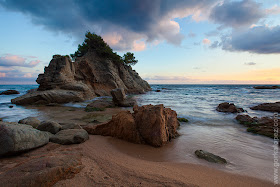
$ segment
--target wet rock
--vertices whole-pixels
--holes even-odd
[[[15,106],[11,105],[10,104],[9,108],[13,108]]]
[[[156,90],[156,92],[161,92],[161,90]]]
[[[63,145],[74,144],[78,144],[84,142],[89,139],[88,132],[83,129],[68,129],[66,130],[62,130],[60,131],[56,134],[50,138],[50,141],[54,143],[62,144]]]
[[[201,159],[205,159],[206,161],[216,163],[225,164],[227,163],[226,159],[223,158],[219,156],[213,154],[206,151],[200,150],[196,150],[195,153],[196,156]]]
[[[18,121],[18,123],[23,124],[29,125],[33,127],[33,128],[37,128],[40,124],[41,123],[40,120],[36,119],[38,118],[32,117],[28,117],[23,119],[22,119]]]
[[[252,88],[259,89],[280,89],[280,86],[256,86]]]
[[[101,100],[96,100],[86,106],[86,107],[91,108],[102,108],[102,109],[114,107],[114,103],[110,100],[103,99]]]
[[[260,104],[256,106],[250,108],[250,109],[255,110],[267,111],[272,112],[276,112],[280,113],[280,102],[277,102],[273,103],[266,103]]]
[[[83,128],[79,125],[75,123],[59,123],[61,126],[61,130],[72,129],[81,129]]]
[[[35,129],[28,125],[21,124],[15,123],[4,122],[0,122],[0,156],[5,155],[7,155],[16,154],[21,152],[30,150],[44,145],[48,143],[49,142],[49,138],[48,134]]]
[[[238,115],[236,118],[237,121],[241,124],[247,127],[247,131],[250,132],[257,134],[266,136],[272,138],[274,138],[275,134],[274,129],[274,119],[269,117],[263,117],[259,118],[255,117],[252,118],[248,115]],[[280,138],[279,133],[278,135],[276,134],[277,137]],[[278,121],[280,120],[277,117]]]
[[[62,129],[61,125],[56,122],[50,121],[45,121],[41,122],[39,126],[36,128],[41,131],[45,131],[49,132],[53,134],[55,134],[61,130]]]
[[[81,161],[82,155],[71,149],[67,151],[62,150],[58,151],[46,151],[42,154],[43,153],[32,153],[29,155],[25,155],[25,157],[18,158],[18,157],[13,158],[9,158],[9,160],[2,159],[2,162],[7,163],[15,165],[7,170],[1,170],[0,175],[1,186],[10,187],[20,186],[21,187],[47,187],[52,186],[58,181],[72,178],[84,168]]]
[[[88,131],[89,134],[94,134],[107,136],[111,136],[126,140],[132,142],[142,144],[148,144],[153,146],[158,147],[162,146],[168,143],[171,139],[175,138],[179,135],[177,131],[179,124],[177,117],[177,113],[169,108],[166,108],[162,105],[146,105],[141,107],[135,106],[133,109],[135,113],[130,113],[129,111],[125,111],[121,112],[114,116],[110,122],[98,125],[85,127],[83,128]]]
[[[1,92],[0,95],[7,95],[20,94],[17,90],[8,90]]]
[[[233,103],[223,102],[225,103],[221,103],[217,106],[216,110],[220,112],[231,113],[238,113],[243,112],[245,111],[241,108],[237,108]]]
[[[178,118],[176,119],[180,122],[188,122],[189,120],[185,118]]]

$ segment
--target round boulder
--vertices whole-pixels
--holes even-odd
[[[56,122],[50,121],[44,121],[42,122],[41,122],[39,126],[37,128],[38,130],[50,132],[50,133],[55,134],[59,132],[62,128],[62,126]]]
[[[78,144],[84,142],[89,139],[88,132],[83,129],[68,129],[66,130],[62,130],[60,131],[52,137],[50,139],[51,142],[65,145],[72,144]]]
[[[40,124],[41,123],[40,120],[36,119],[38,118],[33,117],[29,117],[19,120],[19,122],[17,123],[29,125],[33,127],[33,128],[37,128]]]

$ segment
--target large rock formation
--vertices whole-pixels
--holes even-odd
[[[110,90],[117,88],[123,88],[127,94],[132,93],[138,94],[143,93],[151,89],[148,83],[141,78],[131,67],[121,63],[114,62],[108,59],[97,56],[95,52],[90,51],[82,57],[77,58],[75,62],[72,62],[71,59],[67,56],[54,55],[48,67],[45,67],[45,71],[44,74],[40,74],[36,80],[39,85],[38,91],[33,91],[12,100],[12,103],[21,105],[32,104],[62,103],[73,102],[77,102],[93,98],[99,96],[110,95]]]
[[[14,154],[32,149],[39,147],[48,143],[49,141],[49,135],[46,133],[35,129],[31,126],[22,124],[5,122],[0,122],[0,156],[3,155]]]
[[[126,140],[134,143],[143,144],[148,144],[153,146],[158,147],[162,146],[166,144],[173,138],[178,137],[177,129],[179,125],[177,118],[177,113],[169,108],[166,108],[162,105],[146,105],[141,107],[135,106],[133,109],[135,113],[130,113],[129,111],[125,111],[121,112],[114,116],[110,122],[94,126],[83,127],[90,134],[109,136],[111,136]]]

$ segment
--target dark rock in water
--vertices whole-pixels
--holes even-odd
[[[0,122],[0,156],[6,155],[17,154],[21,152],[27,151],[44,145],[48,143],[49,141],[49,136],[47,133],[39,131],[28,125],[21,124],[15,123],[4,122]]]
[[[13,108],[15,106],[11,105],[10,104],[9,108]]]
[[[62,129],[61,125],[56,122],[50,121],[44,121],[42,122],[41,122],[39,126],[37,128],[38,130],[50,132],[50,133],[55,134],[61,130]]]
[[[36,80],[40,87],[36,91],[28,93],[18,98],[12,99],[12,103],[22,105],[34,104],[45,102],[45,104],[52,103],[58,103],[77,102],[91,99],[97,96],[109,96],[112,89],[119,88],[123,88],[127,94],[131,93],[138,94],[151,90],[149,84],[140,77],[131,67],[124,64],[112,61],[103,57],[98,56],[94,51],[90,51],[82,57],[76,58],[76,62],[72,62],[70,58],[66,56],[54,55],[48,67],[45,68],[44,74],[40,74]]]
[[[252,118],[248,115],[238,115],[236,118],[237,121],[241,124],[247,127],[247,131],[250,132],[261,135],[267,136],[271,138],[274,138],[275,135],[279,138],[280,138],[279,134],[274,134],[275,133],[274,130],[275,126],[274,125],[274,119],[269,117],[264,117],[260,118],[254,117]],[[277,116],[278,122],[279,120]]]
[[[161,90],[156,90],[156,92],[161,92]]]
[[[216,110],[220,112],[231,113],[239,113],[244,112],[243,108],[237,108],[233,103],[223,102],[225,103],[220,103],[216,109]]]
[[[250,109],[255,110],[260,110],[265,111],[276,112],[280,113],[280,102],[275,102],[277,103],[266,103],[260,104],[256,106],[250,108]]]
[[[72,129],[81,129],[83,128],[79,125],[75,123],[59,123],[61,126],[62,127],[61,130]]]
[[[103,123],[103,124],[85,127],[84,128],[90,134],[109,136],[115,137],[139,144],[148,144],[153,146],[158,147],[162,146],[168,143],[172,138],[176,138],[179,134],[177,133],[177,129],[179,125],[177,118],[177,113],[169,108],[166,108],[162,105],[147,105],[141,107],[135,106],[133,109],[135,113],[131,113],[128,111],[124,111],[117,114],[113,116],[112,120],[107,123]]]
[[[33,127],[33,128],[37,128],[40,124],[41,123],[40,120],[36,119],[38,118],[33,117],[29,117],[19,120],[19,122],[17,123],[29,125]]]
[[[52,186],[59,181],[72,178],[83,169],[82,160],[81,162],[82,155],[76,151],[72,149],[68,148],[67,150],[59,151],[45,151],[43,155],[42,152],[37,153],[33,152],[29,154],[24,155],[20,158],[9,158],[9,160],[2,160],[2,162],[9,163],[6,165],[14,165],[14,166],[1,172],[0,177],[1,184],[0,185],[2,187],[48,187]],[[51,149],[54,145],[51,146],[47,148]]]
[[[0,95],[8,95],[17,94],[21,94],[16,90],[7,90],[2,92],[1,91]]]
[[[252,88],[259,89],[280,89],[280,86],[256,86]]]
[[[185,118],[177,118],[179,122],[188,122],[189,120]]]
[[[210,162],[216,163],[225,164],[227,163],[226,159],[223,158],[219,156],[213,154],[206,151],[201,150],[197,150],[196,149],[195,154],[198,158],[204,159]]]
[[[0,117],[0,122],[3,121],[2,117],[1,119]]]
[[[88,132],[83,129],[69,129],[65,130],[62,130],[60,131],[56,134],[50,138],[50,141],[54,143],[63,144],[61,145],[77,144],[82,143],[89,139]]]

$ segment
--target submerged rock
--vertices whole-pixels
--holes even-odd
[[[49,141],[49,136],[47,133],[39,131],[28,125],[21,124],[15,123],[4,122],[0,122],[0,156],[5,155],[16,154],[21,152],[30,150],[44,145],[48,143]]]
[[[254,117],[252,118],[248,115],[238,115],[236,118],[237,121],[241,124],[246,126],[247,127],[247,131],[250,132],[261,135],[267,136],[271,138],[274,138],[274,136],[280,137],[279,133],[275,134],[274,130],[275,128],[274,123],[274,119],[269,117],[264,117],[260,118]],[[278,117],[277,120],[279,121]]]
[[[33,127],[33,128],[37,128],[40,124],[41,123],[40,120],[36,119],[38,118],[33,117],[29,117],[19,120],[19,122],[17,123],[29,125]]]
[[[78,144],[84,142],[89,139],[88,132],[83,129],[65,129],[67,130],[62,130],[60,131],[56,134],[50,138],[50,141],[54,143],[62,144],[63,145],[74,144]]]
[[[259,89],[280,89],[280,86],[275,86],[277,85],[273,86],[256,86],[252,88]]]
[[[260,104],[256,106],[250,108],[250,109],[255,110],[260,110],[265,111],[276,112],[280,113],[280,102],[277,102],[273,103],[266,103]]]
[[[41,122],[39,126],[36,128],[41,131],[45,131],[49,132],[53,134],[55,134],[61,130],[62,128],[62,126],[56,122],[52,121],[45,121]]]
[[[221,103],[217,106],[216,110],[220,112],[231,113],[237,113],[244,112],[243,108],[237,108],[233,103],[223,102],[225,103]]]
[[[210,162],[216,163],[225,164],[227,163],[226,159],[223,158],[219,156],[213,154],[206,151],[201,150],[197,150],[196,149],[195,154],[198,158],[204,159]]]
[[[0,95],[8,95],[17,94],[21,94],[16,90],[7,90],[2,92],[1,91]]]
[[[175,138],[179,135],[177,131],[179,124],[177,117],[177,113],[169,108],[166,108],[162,105],[146,105],[141,107],[135,106],[133,109],[135,113],[131,113],[128,111],[124,111],[117,114],[113,116],[112,120],[107,123],[102,124],[93,126],[84,127],[84,129],[88,131],[89,134],[94,134],[98,135],[111,136],[126,140],[132,142],[140,144],[148,144],[153,146],[158,147],[162,146],[168,143],[171,139]]]
[[[12,100],[12,103],[21,105],[36,104],[77,102],[91,99],[97,96],[109,96],[112,89],[119,88],[123,88],[126,93],[132,93],[139,94],[151,90],[149,84],[140,77],[131,67],[124,64],[112,61],[103,57],[98,56],[94,51],[90,51],[82,57],[76,58],[76,62],[72,62],[70,58],[66,56],[54,55],[48,67],[45,67],[45,71],[44,74],[40,74],[36,80],[40,87],[35,91],[28,93]]]

